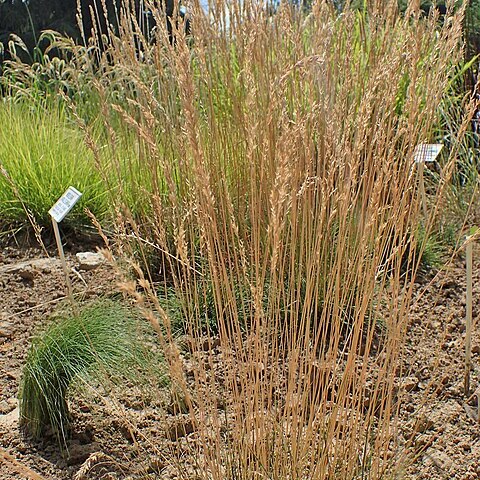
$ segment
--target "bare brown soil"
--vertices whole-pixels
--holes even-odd
[[[46,322],[50,313],[65,300],[65,282],[60,264],[54,260],[28,266],[28,262],[47,257],[41,249],[4,246],[0,255],[0,480],[27,478],[65,479],[176,478],[158,454],[163,449],[179,449],[193,432],[185,416],[165,413],[165,398],[146,398],[133,387],[126,385],[117,403],[104,398],[102,402],[87,402],[81,399],[71,405],[74,421],[74,431],[69,442],[69,455],[62,455],[50,435],[39,442],[31,442],[19,428],[17,395],[22,368],[32,335]],[[403,478],[420,479],[480,479],[480,445],[476,395],[467,398],[464,392],[465,304],[465,261],[460,256],[445,270],[420,281],[416,284],[403,371],[399,373],[399,383],[404,394],[400,417],[398,451],[408,453],[412,460],[406,467]],[[106,263],[91,271],[79,271],[74,249],[68,255],[69,266],[77,269],[78,273],[73,275],[75,295],[80,300],[117,292],[117,281],[113,269]],[[480,335],[475,327],[473,338],[473,370],[471,380],[472,393],[479,387]],[[478,320],[480,293],[480,259],[474,264],[474,320]],[[134,418],[136,434],[125,419]],[[20,271],[8,267],[24,264]],[[150,443],[151,449],[145,456],[139,449],[147,450]]]
[[[414,438],[409,451],[414,457],[414,463],[406,471],[406,478],[425,479],[455,479],[470,480],[480,478],[480,454],[478,406],[477,395],[466,396],[464,392],[465,356],[466,274],[465,258],[462,254],[445,270],[437,273],[430,281],[418,285],[413,306],[405,356],[405,374],[409,377],[403,382],[404,388],[409,391],[404,395],[400,428],[403,438]],[[478,256],[480,252],[477,248],[474,252],[473,285],[473,315],[474,327],[472,336],[473,368],[471,375],[470,393],[480,393],[479,373],[480,335],[478,329],[478,316],[480,312],[480,262]]]

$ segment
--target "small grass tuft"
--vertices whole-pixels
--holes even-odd
[[[60,445],[65,446],[70,422],[67,395],[75,383],[118,372],[122,373],[131,366],[140,351],[139,343],[134,340],[135,319],[133,311],[116,302],[104,300],[85,307],[77,314],[62,314],[41,334],[34,339],[27,357],[20,388],[20,421],[26,431],[36,439],[49,427],[57,437]]]

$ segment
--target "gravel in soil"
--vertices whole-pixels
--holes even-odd
[[[405,442],[411,457],[411,463],[405,471],[405,478],[420,479],[480,479],[480,454],[478,406],[478,398],[474,393],[479,391],[480,336],[478,332],[478,316],[480,312],[480,250],[475,251],[473,275],[473,314],[472,351],[473,369],[470,382],[470,394],[466,395],[464,389],[465,367],[466,266],[464,257],[456,258],[448,268],[436,274],[432,279],[417,287],[413,305],[405,355],[403,387],[404,392],[400,418],[401,441]]]

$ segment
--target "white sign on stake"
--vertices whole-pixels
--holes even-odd
[[[51,218],[58,250],[65,276],[67,288],[67,292],[71,302],[74,304],[73,291],[72,284],[69,275],[69,270],[66,261],[59,231],[58,223],[62,221],[78,201],[82,195],[78,190],[70,186],[49,211]]]
[[[420,144],[416,146],[414,153],[414,159],[415,163],[425,163],[434,162],[436,158],[439,154],[443,147],[443,144]]]
[[[419,183],[419,189],[422,202],[422,206],[423,210],[425,216],[427,216],[427,199],[425,190],[424,179],[424,173],[425,163],[429,163],[434,162],[443,147],[443,144],[420,144],[416,146],[414,153],[414,163],[418,165]]]
[[[70,186],[49,211],[50,216],[58,223],[60,223],[70,211],[73,207],[78,201],[83,194],[73,187]]]

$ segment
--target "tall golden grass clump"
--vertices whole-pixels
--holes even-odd
[[[149,4],[158,25],[148,41],[127,2],[118,13],[121,29],[103,37],[96,60],[96,79],[90,84],[100,105],[111,166],[108,173],[119,172],[114,180],[119,219],[117,234],[122,252],[141,260],[138,301],[157,330],[166,351],[173,378],[187,403],[194,426],[188,460],[179,452],[175,465],[195,464],[202,479],[323,479],[384,478],[398,466],[398,434],[395,421],[401,397],[395,388],[420,250],[415,234],[421,222],[413,151],[418,143],[428,142],[442,96],[462,51],[461,28],[463,9],[451,10],[443,23],[433,14],[423,18],[414,6],[400,17],[394,1],[375,2],[361,13],[347,8],[340,14],[326,1],[316,1],[308,14],[284,3],[273,14],[258,1],[228,2],[214,2],[210,19],[195,4],[191,16],[192,37],[186,35],[180,20],[171,43],[161,11]],[[193,338],[194,380],[188,384],[163,297],[173,287],[188,332]],[[122,158],[121,138],[134,142],[137,156]],[[87,139],[97,151],[86,125]],[[153,287],[160,275],[162,288]],[[137,201],[135,209],[129,207],[132,197]],[[214,348],[217,331],[220,345]]]

